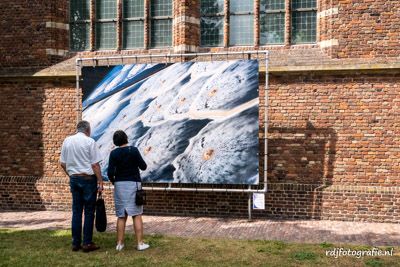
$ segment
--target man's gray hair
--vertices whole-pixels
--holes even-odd
[[[77,130],[78,132],[82,132],[84,133],[90,130],[90,123],[87,121],[81,120],[83,121],[78,122],[77,126]]]

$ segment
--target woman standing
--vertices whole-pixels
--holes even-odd
[[[110,180],[114,185],[114,196],[116,216],[118,217],[117,222],[117,243],[116,250],[121,251],[124,247],[124,240],[126,221],[128,216],[132,216],[137,243],[137,250],[144,250],[150,247],[149,245],[143,242],[143,224],[142,220],[143,206],[136,205],[135,200],[136,192],[138,188],[141,188],[141,179],[139,169],[144,170],[148,167],[146,164],[137,148],[132,146],[128,146],[128,138],[125,132],[120,129],[113,134],[113,143],[118,147],[111,152],[109,159],[108,172],[108,176]]]

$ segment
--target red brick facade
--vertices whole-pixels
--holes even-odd
[[[337,50],[338,58],[360,58],[393,57],[398,58],[400,54],[400,15],[400,5],[399,1],[376,1],[336,0],[338,3],[339,14],[337,18],[332,21],[334,30],[333,37],[339,40],[339,46]]]
[[[23,0],[19,1],[0,1],[0,30],[1,34],[0,47],[0,73],[4,72],[4,68],[32,69],[36,69],[50,65],[59,61],[61,57],[57,53],[62,54],[68,50],[69,31],[65,28],[68,22],[68,16],[67,1],[37,0],[32,1],[28,0]]]
[[[374,2],[363,0],[318,0],[318,32],[316,44],[290,46],[290,16],[286,17],[285,44],[280,46],[258,46],[259,34],[255,31],[253,47],[226,47],[208,48],[200,47],[199,18],[199,0],[174,1],[173,47],[162,49],[127,50],[82,52],[79,56],[127,55],[192,51],[215,51],[272,50],[268,94],[268,188],[265,211],[252,211],[255,217],[327,219],[400,222],[400,120],[397,115],[400,103],[400,34],[399,1]],[[54,209],[69,210],[71,199],[67,179],[58,164],[60,147],[65,136],[73,132],[78,113],[77,104],[80,100],[75,88],[74,60],[61,62],[74,53],[65,54],[68,49],[68,1],[7,1],[0,2],[0,105],[0,159],[0,209]],[[202,215],[213,216],[247,216],[247,193],[168,192],[151,191],[145,211],[152,214]],[[264,89],[263,84],[260,89],[260,137],[263,144]],[[112,190],[106,187],[108,209],[112,210]],[[260,20],[256,19],[254,23],[256,29]],[[286,9],[288,14],[290,6],[287,0]],[[145,33],[146,44],[150,37]],[[11,12],[20,14],[10,17]],[[260,174],[263,170],[261,157]],[[259,154],[263,156],[263,145]],[[92,49],[95,42],[92,35]]]

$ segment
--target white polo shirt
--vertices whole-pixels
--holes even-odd
[[[66,168],[69,175],[78,174],[82,174],[93,175],[94,173],[91,165],[100,162],[102,159],[100,152],[96,143],[93,139],[85,135],[84,133],[79,132],[74,135],[67,137],[64,141],[62,146],[61,153],[60,162],[66,164]]]

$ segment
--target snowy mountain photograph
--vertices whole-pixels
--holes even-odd
[[[117,130],[124,130],[128,135],[130,145],[137,146],[148,166],[141,174],[143,182],[221,184],[258,184],[258,152],[259,148],[258,133],[258,91],[259,85],[257,60],[237,60],[233,61],[188,62],[169,64],[164,63],[123,65],[108,67],[84,67],[82,71],[83,111],[82,118],[90,122],[92,127],[92,136],[96,141],[104,158],[101,164],[103,175],[106,175],[109,153],[115,148],[112,141],[113,133]]]

